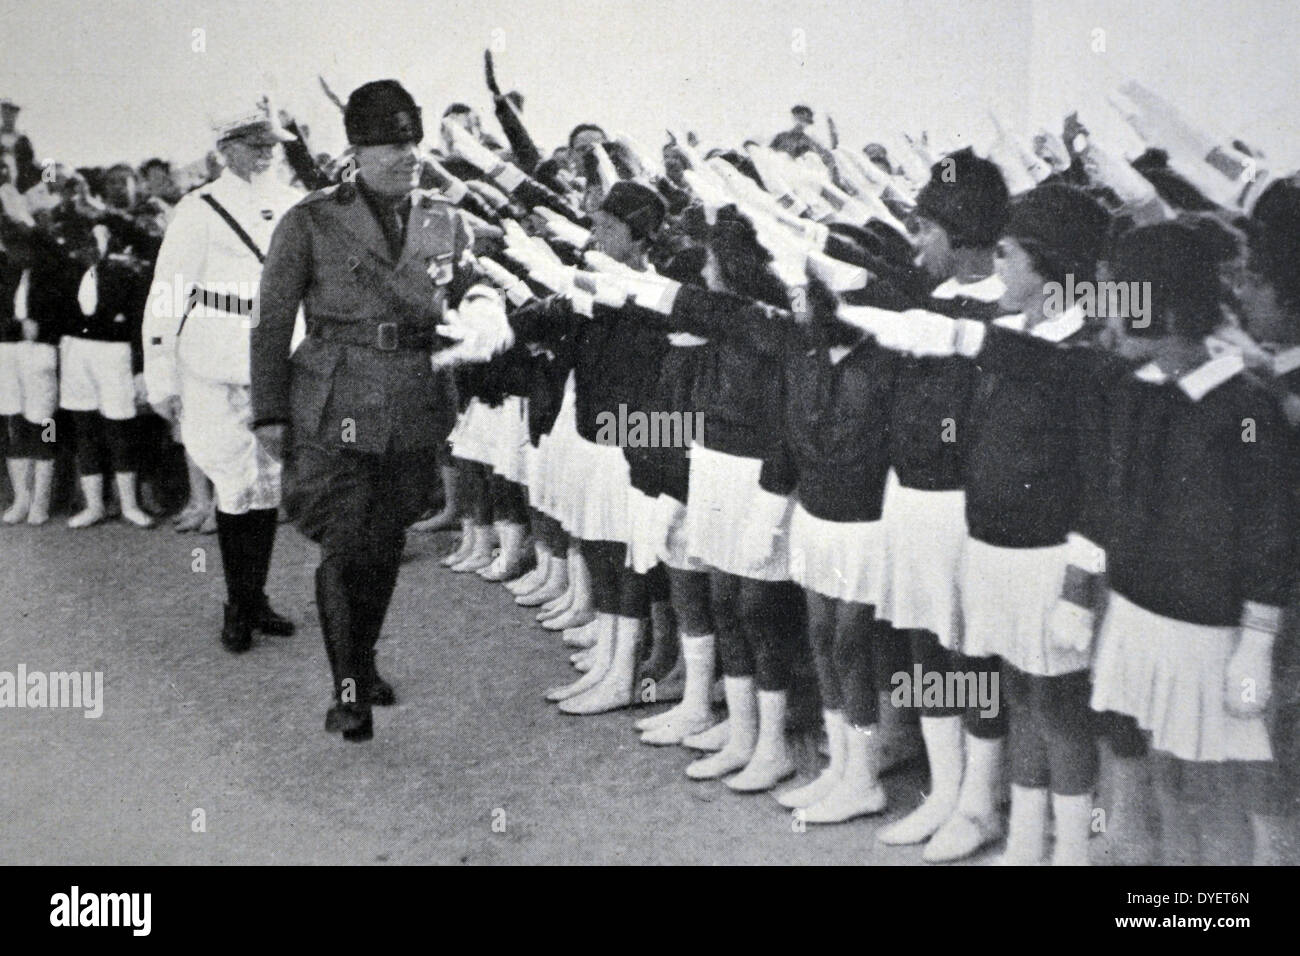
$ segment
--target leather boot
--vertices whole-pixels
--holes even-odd
[[[221,636],[221,643],[227,650],[233,653],[242,653],[248,651],[252,646],[252,621],[244,608],[236,604],[226,603],[224,607],[224,618]]]
[[[275,636],[291,636],[295,631],[294,623],[272,609],[265,594],[265,590],[274,544],[278,521],[278,509],[255,509],[249,511],[241,520],[241,535],[244,539],[243,550],[247,564],[249,599],[252,610],[253,626],[259,632]]]
[[[376,648],[395,587],[400,568],[400,549],[396,558],[354,569],[350,584],[351,607],[358,641],[367,652],[369,666],[370,704],[380,706],[394,706],[397,701],[393,686],[380,676],[375,666]]]
[[[277,613],[270,605],[265,595],[261,593],[259,600],[255,601],[252,616],[253,627],[261,633],[274,636],[290,636],[295,633],[296,627],[293,621]]]
[[[356,742],[368,740],[374,736],[370,700],[370,663],[367,650],[360,642],[354,632],[347,585],[347,575],[341,559],[330,558],[322,562],[316,573],[316,595],[323,637],[332,672],[334,685],[334,703],[327,714],[325,728],[329,732],[341,732],[345,739]]]

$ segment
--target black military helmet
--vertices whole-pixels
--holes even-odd
[[[387,79],[366,83],[351,92],[344,111],[344,122],[348,143],[358,146],[403,143],[419,143],[423,138],[421,111],[411,96],[396,80]]]

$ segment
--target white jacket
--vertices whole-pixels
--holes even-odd
[[[234,384],[249,384],[250,318],[196,304],[185,319],[181,336],[177,338],[190,293],[196,285],[213,292],[255,301],[262,268],[260,262],[230,226],[200,197],[208,193],[236,219],[265,256],[275,227],[284,213],[302,198],[302,194],[267,175],[251,184],[226,171],[211,183],[188,194],[177,204],[160,249],[142,327],[145,380],[149,402],[158,404],[179,393],[178,374]]]

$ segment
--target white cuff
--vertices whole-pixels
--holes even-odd
[[[1106,569],[1106,554],[1104,550],[1082,535],[1071,532],[1067,538],[1067,560],[1069,564],[1095,575],[1104,573]]]
[[[494,181],[504,189],[508,194],[512,193],[527,179],[527,175],[520,169],[512,164],[507,163],[493,175]]]
[[[1260,632],[1270,635],[1276,635],[1280,629],[1282,613],[1282,608],[1251,601],[1244,601],[1240,624],[1241,628]]]

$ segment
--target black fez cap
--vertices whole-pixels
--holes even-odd
[[[638,182],[622,180],[612,186],[602,202],[600,209],[624,222],[636,238],[646,239],[653,235],[662,224],[666,215],[666,207],[660,196],[652,189]]]
[[[423,138],[421,111],[411,96],[396,80],[386,79],[363,84],[351,93],[344,111],[344,125],[349,144],[357,146],[411,143],[419,143]]]

